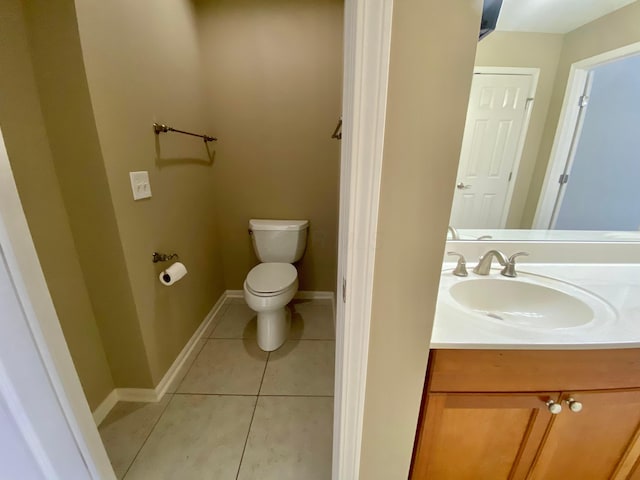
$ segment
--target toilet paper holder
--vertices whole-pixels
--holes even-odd
[[[153,252],[152,259],[153,263],[163,262],[171,260],[175,258],[179,258],[178,254],[176,253],[166,254],[155,252]]]

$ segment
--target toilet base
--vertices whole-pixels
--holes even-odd
[[[267,352],[276,350],[286,341],[289,332],[291,320],[291,313],[286,306],[277,310],[258,312],[257,317],[257,343],[262,350]]]

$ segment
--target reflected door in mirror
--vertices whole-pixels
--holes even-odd
[[[504,228],[512,191],[509,187],[520,152],[523,139],[527,101],[533,80],[532,75],[475,74],[473,79],[452,209],[450,224],[458,228]]]

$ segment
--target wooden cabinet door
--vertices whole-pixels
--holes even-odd
[[[430,393],[425,397],[410,479],[416,480],[491,480],[524,479],[529,471],[539,446],[552,417],[545,404],[549,399],[559,400],[559,392],[551,393],[507,394],[466,394]]]
[[[607,480],[640,479],[640,469],[638,463],[640,456],[640,390],[609,391],[563,394],[563,399],[571,397],[582,403],[582,411],[572,412],[564,401],[562,413],[554,416],[550,427],[546,435],[530,476],[531,480],[580,479]]]

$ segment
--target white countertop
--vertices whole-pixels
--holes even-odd
[[[538,331],[531,331],[489,321],[483,321],[460,312],[439,299],[436,310],[434,327],[430,347],[445,349],[592,349],[615,348],[640,348],[640,264],[623,265],[619,264],[531,264],[520,263],[517,271],[550,277],[575,285],[599,297],[611,306],[617,314],[615,319],[573,328]],[[443,276],[450,275],[455,263],[444,263]],[[486,278],[475,275],[469,267],[469,277]],[[501,278],[498,270],[492,271],[491,275]]]
[[[563,241],[574,242],[578,241],[599,242],[620,242],[625,241],[640,242],[640,231],[599,231],[577,230],[546,230],[524,229],[457,229],[461,241],[475,240],[488,235],[492,240],[503,241]],[[452,233],[449,231],[447,235],[447,240],[452,241]]]

